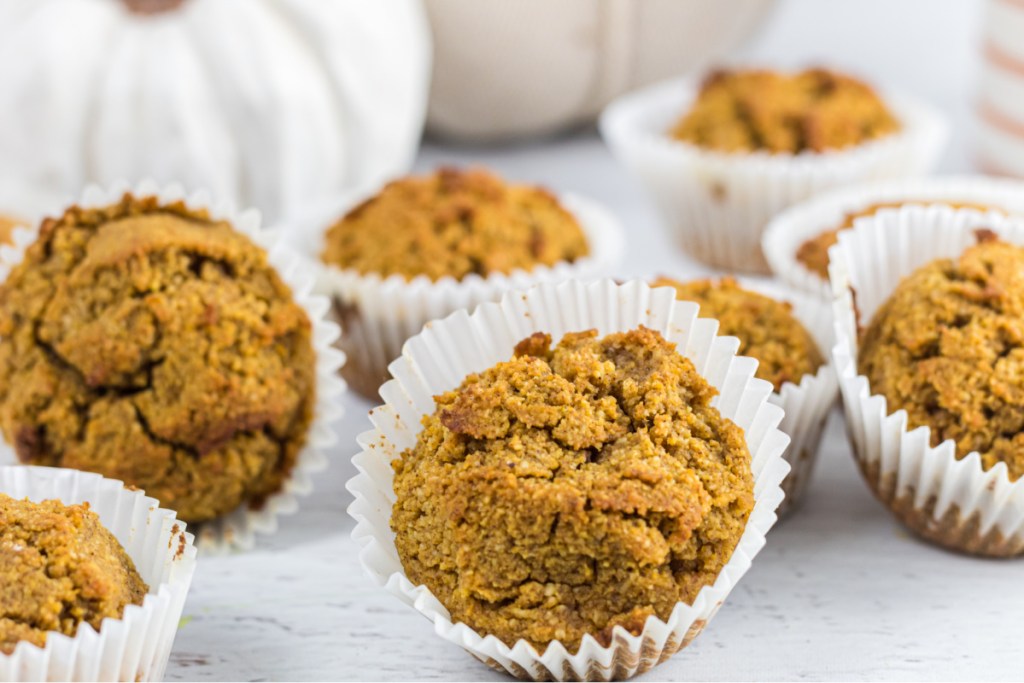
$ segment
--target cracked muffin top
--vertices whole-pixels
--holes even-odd
[[[952,438],[959,458],[977,450],[986,471],[1000,461],[1006,463],[1012,481],[1024,476],[1024,248],[995,240],[991,233],[980,232],[980,243],[965,250],[959,258],[935,260],[902,279],[888,300],[878,309],[862,336],[858,362],[859,372],[868,378],[872,393],[886,396],[889,414],[901,409],[907,410],[909,427],[929,426],[932,446]]]
[[[410,581],[426,585],[450,611],[453,618],[511,645],[523,638],[542,650],[556,638],[574,652],[586,633],[608,645],[616,624],[637,635],[651,614],[666,620],[678,601],[692,602],[702,587],[712,584],[738,544],[754,502],[750,456],[742,430],[709,404],[717,391],[658,333],[644,328],[599,338],[595,330],[568,334],[552,349],[549,335],[538,333],[520,342],[512,359],[466,378],[459,388],[436,397],[436,412],[424,417],[417,443],[394,461],[396,502],[390,518],[399,554]]]
[[[688,112],[669,131],[672,138],[713,150],[732,153],[761,151],[794,154],[807,151],[816,152],[846,148],[891,134],[900,128],[898,121],[870,86],[857,79],[826,69],[811,69],[787,75],[766,70],[723,70],[712,72],[705,80],[695,101]]]
[[[987,212],[991,208],[978,204],[959,202],[947,202],[934,200],[924,201],[909,200],[876,203],[859,210],[848,212],[838,226],[824,231],[818,235],[807,240],[798,248],[796,259],[808,269],[824,280],[828,280],[829,249],[838,242],[839,233],[852,227],[857,218],[872,216],[884,209],[897,209],[908,204],[939,205],[947,205],[955,209],[969,208]]]
[[[787,381],[798,385],[805,374],[815,374],[825,361],[813,336],[792,313],[792,305],[743,288],[732,278],[725,277],[718,281],[706,279],[685,283],[662,277],[652,283],[652,287],[669,286],[676,290],[678,299],[699,303],[699,317],[717,319],[719,323],[718,334],[737,337],[740,341],[738,354],[752,357],[759,361],[756,376],[772,383],[777,393]]]
[[[11,654],[21,640],[43,647],[50,630],[74,637],[80,623],[88,623],[99,631],[103,618],[121,618],[125,605],[142,603],[148,588],[120,543],[101,523],[88,504],[66,506],[56,499],[36,503],[26,500],[16,500],[0,492],[0,653]]]
[[[435,281],[447,276],[459,280],[472,274],[484,276],[574,261],[590,253],[586,238],[574,216],[561,206],[557,198],[542,188],[507,183],[486,170],[442,168],[428,176],[411,176],[389,183],[377,195],[357,206],[327,230],[323,262],[363,274],[400,275],[408,279],[423,275]]]
[[[69,208],[61,218],[44,220],[38,239],[0,288],[0,429],[23,463],[89,470],[140,487],[189,523],[213,519],[245,503],[256,506],[282,486],[303,446],[315,396],[315,356],[311,341],[311,323],[267,259],[266,253],[228,223],[178,204],[160,205],[156,198],[125,196],[121,202],[101,209]]]

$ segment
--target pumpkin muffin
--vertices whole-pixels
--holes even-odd
[[[718,334],[737,337],[740,341],[739,355],[751,356],[759,361],[756,376],[772,383],[777,393],[787,381],[798,385],[804,375],[816,373],[825,361],[812,335],[793,314],[791,305],[743,288],[733,279],[727,277],[717,281],[707,279],[684,283],[663,277],[655,281],[652,286],[669,286],[676,290],[678,299],[699,303],[699,317],[718,319],[719,325]]]
[[[550,336],[539,332],[519,343],[512,359],[469,377],[456,389],[436,397],[436,412],[425,417],[416,444],[394,461],[396,501],[390,518],[403,568],[412,582],[426,585],[450,611],[453,619],[511,645],[523,638],[542,651],[555,639],[574,652],[588,633],[607,646],[615,625],[637,635],[652,614],[666,620],[679,601],[692,603],[701,588],[713,583],[739,543],[754,502],[750,456],[742,430],[710,405],[717,391],[658,333],[644,328],[599,338],[596,330],[568,334],[552,349]]]
[[[125,605],[141,604],[148,589],[120,543],[101,523],[88,504],[66,506],[56,499],[35,503],[25,500],[16,500],[0,492],[0,653],[11,654],[21,640],[43,647],[50,631],[74,637],[80,623],[88,623],[99,631],[103,618],[121,618]]]
[[[323,262],[337,267],[385,277],[397,274],[409,279],[423,275],[435,281],[447,276],[459,280],[471,275],[507,274],[518,269],[529,271],[539,265],[552,266],[559,262],[573,262],[589,253],[588,243],[578,222],[549,191],[536,187],[508,184],[486,170],[442,168],[435,173],[420,177],[408,177],[389,183],[378,194],[353,209],[327,231]]]
[[[315,360],[309,320],[268,260],[265,252],[229,224],[177,203],[162,206],[156,198],[125,196],[121,202],[101,209],[70,208],[59,218],[44,221],[38,238],[0,288],[0,429],[23,463],[90,470],[143,489],[190,523],[213,519],[245,504],[255,507],[284,484],[304,443],[315,397]]]
[[[829,229],[805,241],[797,250],[796,259],[808,269],[824,280],[828,280],[828,250],[838,242],[838,234],[844,230],[852,228],[855,221],[859,218],[872,216],[884,209],[892,208],[897,209],[906,204],[924,204],[928,205],[941,204],[957,209],[966,208],[976,209],[980,211],[986,211],[990,208],[978,204],[954,202],[903,200],[905,201],[884,202],[873,204],[862,209],[845,214],[843,221],[837,227]]]
[[[857,79],[826,69],[812,69],[792,74],[784,74],[766,70],[722,70],[711,73],[705,80],[693,105],[669,132],[672,138],[708,149],[730,153],[766,152],[792,154],[842,149],[880,138],[899,130],[900,124],[871,87]]]
[[[907,412],[909,428],[928,426],[933,447],[949,438],[954,441],[959,459],[977,450],[986,470],[1003,461],[1012,481],[1024,476],[1024,248],[996,240],[991,233],[981,232],[979,244],[968,248],[958,259],[940,259],[923,266],[904,278],[876,313],[862,336],[858,362],[859,372],[868,378],[872,393],[885,395],[890,413],[903,409]]]

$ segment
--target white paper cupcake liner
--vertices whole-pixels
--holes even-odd
[[[860,211],[878,203],[902,202],[919,204],[948,202],[976,204],[1018,215],[1024,215],[1024,182],[981,176],[939,176],[924,178],[911,178],[863,183],[827,192],[789,208],[772,219],[765,231],[762,241],[763,251],[775,276],[794,288],[830,301],[832,297],[830,284],[795,258],[798,249],[805,241],[842,224],[847,214]]]
[[[786,516],[800,504],[811,480],[828,415],[838,396],[838,383],[830,354],[834,341],[834,323],[831,307],[818,299],[768,280],[752,278],[738,278],[739,283],[743,287],[781,301],[789,302],[792,306],[792,313],[812,335],[825,361],[815,374],[802,377],[799,383],[786,382],[779,391],[771,393],[770,401],[784,410],[784,415],[778,429],[790,437],[790,443],[783,455],[792,468],[782,484],[785,497],[778,510],[780,518]]]
[[[196,553],[192,536],[172,511],[160,508],[158,502],[140,491],[126,489],[122,482],[75,470],[27,466],[0,467],[0,491],[17,499],[43,500],[58,499],[67,505],[88,502],[103,524],[121,543],[150,589],[142,604],[126,606],[121,619],[104,619],[98,632],[88,623],[82,623],[73,637],[54,632],[49,633],[44,647],[21,641],[10,655],[0,654],[0,681],[145,681],[162,679],[196,564]]]
[[[761,247],[761,234],[769,220],[780,211],[823,190],[865,180],[922,175],[935,165],[948,134],[948,127],[939,110],[905,95],[883,97],[903,126],[898,133],[845,150],[820,153],[772,154],[761,152],[746,154],[724,154],[672,139],[667,135],[673,123],[686,112],[699,91],[699,79],[682,79],[660,84],[620,98],[606,109],[600,119],[601,134],[617,158],[642,181],[657,206],[663,221],[683,248],[699,260],[721,268],[764,273],[769,272]]]
[[[482,277],[474,274],[460,280],[448,277],[433,281],[424,275],[408,280],[398,274],[383,278],[376,274],[364,275],[350,269],[346,270],[319,264],[319,290],[331,297],[342,326],[341,347],[345,350],[349,364],[345,373],[352,387],[368,398],[376,398],[378,389],[388,377],[388,364],[400,355],[403,342],[420,331],[426,322],[444,317],[457,310],[470,309],[481,303],[496,300],[506,291],[524,288],[540,282],[553,282],[568,279],[588,279],[610,274],[621,258],[624,248],[624,238],[621,226],[609,211],[592,200],[571,194],[559,196],[560,203],[575,216],[587,238],[591,254],[572,263],[562,262],[551,267],[539,266],[530,271],[516,270],[509,274],[497,273]],[[322,232],[319,241],[312,242],[319,248],[323,239]],[[342,209],[334,217],[344,214]]]
[[[968,209],[954,210],[945,206],[911,206],[881,211],[873,217],[857,219],[852,230],[844,231],[830,253],[830,275],[834,289],[837,342],[833,353],[846,412],[848,431],[859,467],[876,496],[911,529],[932,542],[957,550],[981,555],[1006,556],[1024,553],[1024,478],[1012,483],[1003,462],[984,472],[978,452],[957,460],[952,439],[930,447],[930,430],[926,427],[909,430],[904,409],[890,413],[885,396],[872,394],[868,379],[857,370],[858,330],[867,326],[878,307],[887,300],[902,277],[937,258],[955,258],[977,241],[974,229],[989,228],[1007,241],[1024,246],[1024,222]]]
[[[315,279],[298,254],[289,247],[280,231],[261,228],[258,210],[238,212],[228,203],[213,203],[207,192],[197,192],[187,196],[180,185],[161,187],[151,181],[143,181],[134,187],[122,182],[105,189],[89,186],[75,204],[84,208],[103,207],[119,202],[127,191],[137,197],[156,196],[162,204],[183,201],[191,209],[207,209],[213,219],[226,220],[267,252],[269,261],[292,291],[294,299],[306,312],[312,324],[312,342],[317,356],[316,403],[306,442],[287,480],[279,491],[269,496],[258,510],[243,506],[221,518],[194,526],[198,547],[205,553],[222,553],[234,549],[248,549],[254,546],[257,533],[267,534],[275,532],[281,515],[294,513],[298,508],[298,498],[312,491],[314,474],[326,468],[328,451],[338,441],[332,425],[343,412],[339,399],[347,387],[337,372],[345,361],[344,354],[332,347],[339,334],[337,325],[327,320],[329,300],[313,293]],[[4,282],[13,267],[21,262],[28,247],[36,240],[39,228],[39,224],[30,229],[17,228],[14,233],[14,245],[0,247],[0,282]],[[0,465],[18,463],[17,456],[9,444],[0,441]],[[57,207],[49,215],[62,216],[65,207]]]
[[[358,437],[363,450],[353,461],[360,473],[347,484],[356,499],[348,510],[357,523],[352,536],[361,545],[361,562],[374,581],[431,620],[437,635],[460,646],[485,663],[522,678],[537,680],[618,680],[643,672],[689,644],[703,630],[765,542],[765,535],[777,519],[775,511],[784,496],[780,484],[789,468],[781,456],[789,439],[777,429],[783,411],[770,403],[771,384],[753,377],[756,360],[734,356],[739,342],[733,337],[716,337],[717,321],[697,318],[697,304],[675,300],[672,288],[652,289],[637,280],[622,285],[606,280],[586,284],[576,281],[540,284],[524,292],[507,293],[500,302],[483,304],[471,315],[464,310],[431,324],[405,344],[401,356],[390,365],[394,378],[381,388],[385,404],[370,413],[375,429]],[[557,341],[567,332],[596,328],[601,335],[634,329],[642,324],[658,331],[679,348],[720,392],[715,406],[745,430],[755,479],[755,505],[738,546],[714,584],[701,590],[692,605],[679,602],[667,622],[651,616],[639,636],[615,628],[610,646],[604,648],[591,636],[585,636],[577,652],[571,653],[557,640],[541,654],[523,640],[510,647],[493,636],[483,636],[463,623],[453,624],[447,611],[425,586],[413,586],[405,576],[389,524],[394,497],[391,461],[415,442],[423,415],[434,412],[433,396],[456,387],[468,375],[510,358],[515,344],[535,331],[549,332]]]

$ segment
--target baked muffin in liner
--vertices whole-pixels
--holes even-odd
[[[489,665],[528,680],[618,680],[644,672],[689,644],[704,629],[764,544],[766,534],[776,520],[776,510],[783,497],[781,483],[789,469],[782,456],[789,439],[778,428],[783,411],[770,403],[771,383],[753,377],[756,361],[735,355],[739,340],[716,336],[717,321],[697,318],[698,305],[676,300],[672,288],[653,289],[639,280],[620,284],[605,280],[585,284],[578,281],[540,284],[524,291],[507,293],[499,302],[482,304],[472,314],[462,310],[432,323],[405,344],[401,356],[389,366],[394,378],[380,389],[385,404],[370,412],[374,428],[358,437],[362,450],[353,460],[359,472],[346,486],[356,497],[348,511],[357,523],[352,536],[360,545],[363,566],[376,583],[431,620],[436,633]],[[679,602],[667,622],[651,616],[638,636],[616,626],[610,646],[604,647],[588,634],[575,653],[556,640],[541,653],[523,639],[510,648],[493,636],[481,635],[463,623],[452,623],[447,610],[425,586],[414,586],[405,576],[389,523],[394,502],[392,460],[415,443],[423,415],[433,412],[435,395],[458,386],[465,377],[509,358],[517,342],[540,330],[559,340],[566,332],[596,328],[601,335],[634,329],[641,324],[660,332],[692,361],[703,376],[720,391],[713,405],[744,429],[752,458],[755,504],[737,548],[712,585],[702,588],[692,605]]]
[[[561,262],[552,267],[540,265],[529,271],[516,270],[508,274],[494,273],[484,277],[473,274],[458,280],[448,276],[435,281],[424,275],[409,280],[396,274],[384,278],[376,274],[366,274],[325,264],[320,259],[324,232],[330,224],[366,198],[376,193],[377,188],[372,192],[362,192],[334,208],[332,212],[303,222],[299,232],[307,237],[319,276],[318,290],[331,298],[333,311],[342,328],[341,346],[348,358],[344,373],[351,387],[368,399],[376,399],[381,385],[388,379],[388,364],[399,356],[406,340],[419,332],[425,323],[464,308],[472,308],[483,302],[497,300],[504,292],[542,282],[555,282],[571,278],[586,279],[610,274],[621,258],[624,247],[623,231],[616,218],[597,202],[577,195],[558,195],[558,201],[577,219],[590,247],[589,255],[574,262]],[[315,233],[310,226],[311,221],[319,224]]]
[[[29,466],[0,466],[0,492],[17,499],[43,500],[58,499],[67,504],[87,502],[106,528],[116,537],[132,560],[149,589],[141,605],[126,605],[121,619],[105,618],[98,632],[87,622],[82,623],[73,637],[54,632],[49,633],[44,648],[24,641],[19,643],[11,654],[0,654],[0,680],[45,681],[65,681],[162,680],[196,564],[196,549],[184,523],[176,520],[176,513],[159,507],[159,503],[138,490],[127,489],[122,482],[75,470]]]
[[[948,134],[948,127],[938,110],[920,101],[901,95],[882,94],[884,100],[901,124],[901,130],[870,142],[835,151],[774,154],[763,152],[729,154],[710,150],[671,138],[668,133],[676,120],[689,109],[698,94],[701,82],[698,77],[665,82],[625,96],[610,104],[601,115],[599,125],[602,136],[620,162],[639,179],[658,208],[663,223],[683,249],[699,261],[725,269],[767,274],[769,266],[761,250],[761,235],[769,220],[782,210],[827,189],[865,180],[921,175],[929,171],[937,161]]]
[[[300,256],[287,244],[284,232],[261,228],[259,213],[254,210],[239,212],[227,203],[215,203],[206,192],[198,192],[188,195],[177,185],[162,187],[150,181],[144,181],[133,187],[125,183],[117,183],[108,188],[88,187],[74,204],[84,208],[101,207],[117,204],[127,192],[136,197],[157,197],[161,205],[182,201],[191,209],[207,209],[212,219],[225,220],[267,252],[268,260],[291,290],[295,301],[304,309],[313,326],[311,339],[316,355],[316,405],[305,443],[288,478],[280,490],[266,498],[258,509],[243,505],[223,517],[193,526],[197,545],[203,553],[218,553],[253,548],[257,533],[268,534],[276,531],[279,516],[294,513],[298,508],[298,499],[312,490],[314,475],[326,467],[328,451],[338,440],[333,427],[343,411],[339,399],[347,388],[337,372],[344,362],[344,354],[332,347],[339,334],[337,325],[327,319],[329,304],[326,298],[313,293],[315,278],[303,264]],[[29,228],[15,228],[13,245],[0,247],[0,282],[5,281],[12,268],[22,261],[29,246],[36,240],[40,225]],[[11,445],[0,439],[0,465],[19,463]],[[49,214],[60,216],[64,207],[59,207]]]
[[[901,279],[923,265],[940,258],[955,258],[978,240],[974,232],[981,228],[993,231],[1001,240],[1024,246],[1024,221],[967,209],[955,210],[946,206],[906,206],[900,209],[884,209],[874,216],[858,219],[852,229],[842,233],[830,252],[830,277],[833,289],[837,342],[832,352],[845,408],[848,433],[858,465],[873,494],[904,524],[927,541],[958,551],[979,555],[1004,557],[1024,554],[1024,478],[1012,482],[1004,462],[985,471],[977,451],[958,459],[951,438],[933,447],[928,426],[909,429],[905,410],[890,411],[885,396],[873,394],[867,377],[858,373],[859,331],[866,326],[880,305],[886,301]]]
[[[938,176],[921,178],[908,178],[867,182],[829,191],[791,207],[774,217],[769,223],[762,238],[762,248],[774,275],[792,287],[817,296],[826,301],[831,301],[831,285],[796,258],[797,251],[805,241],[841,225],[848,214],[864,210],[874,205],[892,203],[923,204],[943,203],[966,204],[988,207],[995,211],[1024,216],[1024,182],[983,176]]]
[[[792,468],[782,484],[785,497],[777,510],[781,519],[799,506],[811,480],[825,426],[838,394],[838,384],[830,353],[834,340],[834,326],[831,308],[824,302],[775,282],[762,278],[742,277],[736,279],[740,287],[791,304],[794,317],[811,333],[825,361],[814,374],[805,374],[798,383],[787,382],[770,396],[770,402],[782,408],[785,414],[778,428],[790,437],[790,443],[783,456]]]

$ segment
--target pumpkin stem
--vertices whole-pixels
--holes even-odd
[[[122,0],[127,9],[133,13],[142,14],[154,14],[176,10],[186,0]]]

